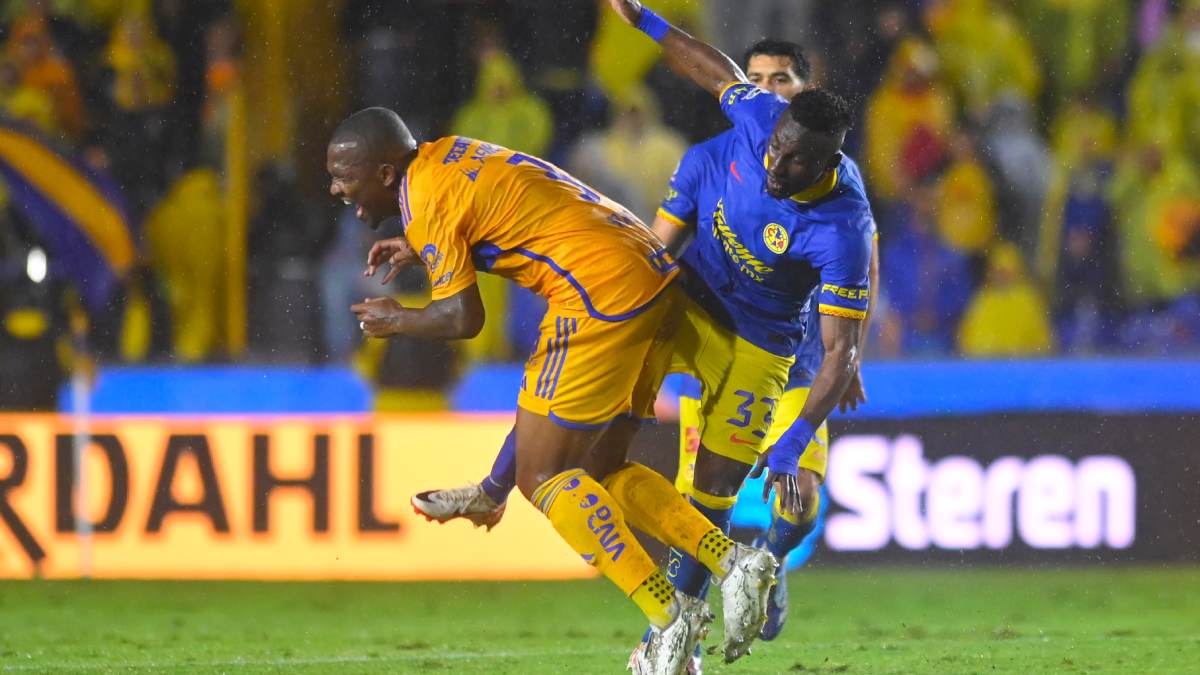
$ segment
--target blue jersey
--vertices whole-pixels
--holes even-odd
[[[662,211],[682,222],[694,214],[697,221],[696,239],[679,260],[688,271],[686,290],[708,312],[743,338],[772,353],[786,356],[801,352],[805,362],[798,365],[800,371],[814,371],[821,358],[818,330],[807,331],[818,344],[800,349],[810,304],[816,312],[857,319],[865,318],[868,294],[867,272],[875,226],[857,165],[846,157],[824,184],[786,199],[775,199],[765,192],[767,142],[780,115],[787,109],[787,101],[747,83],[736,83],[724,91],[720,104],[735,128],[689,150],[674,178]]]
[[[694,222],[698,231],[711,229],[712,217],[723,188],[729,162],[724,159],[731,153],[735,138],[734,131],[730,130],[689,148],[680,161],[671,179],[667,194],[659,209],[658,214],[682,227]],[[788,389],[810,386],[824,356],[818,316],[808,310],[804,324],[804,334],[796,354],[796,359],[789,373]],[[681,263],[693,269],[692,274],[704,274],[704,270],[697,267],[700,256],[688,253],[689,248],[680,256]],[[699,398],[698,381],[685,383],[684,395]]]
[[[697,232],[709,229],[716,204],[721,196],[728,164],[726,158],[731,154],[735,138],[733,131],[729,130],[691,147],[684,154],[671,177],[667,193],[657,213],[683,228],[690,223],[696,223]],[[687,253],[690,247],[680,256],[681,260],[695,258]]]

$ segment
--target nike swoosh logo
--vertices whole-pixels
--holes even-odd
[[[736,444],[743,445],[756,446],[760,443],[756,440],[747,440],[741,439],[735,434],[731,434],[730,441]]]
[[[736,168],[736,161],[730,162],[730,170],[731,172],[739,182],[742,182],[742,178],[738,172]]]

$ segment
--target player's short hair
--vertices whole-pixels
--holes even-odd
[[[752,57],[760,55],[783,57],[789,58],[791,62],[791,69],[798,78],[807,82],[811,75],[811,64],[804,55],[802,47],[798,43],[772,39],[763,39],[752,45],[745,53],[743,60],[743,67],[747,68]]]
[[[415,148],[416,143],[411,133],[398,114],[389,109],[381,107],[370,107],[352,114],[340,123],[331,138],[331,142],[352,137],[359,139],[365,144],[368,155],[375,159],[381,159],[402,151]]]
[[[837,134],[846,132],[853,124],[853,117],[849,103],[842,96],[822,88],[810,88],[799,93],[791,99],[788,108],[791,119],[808,130],[823,133]]]

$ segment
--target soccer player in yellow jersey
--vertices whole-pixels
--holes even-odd
[[[518,489],[548,517],[562,539],[635,601],[653,626],[649,649],[651,673],[680,673],[706,631],[707,609],[704,602],[679,594],[632,535],[630,525],[699,559],[721,582],[727,630],[743,631],[735,637],[750,642],[761,624],[760,615],[777,564],[771,553],[733,542],[656,473],[636,463],[621,463],[641,418],[651,417],[654,397],[671,357],[666,345],[681,315],[675,286],[676,265],[647,227],[625,210],[548,162],[473,139],[452,136],[418,146],[399,116],[384,108],[368,108],[345,119],[335,132],[326,151],[331,194],[356,207],[356,215],[375,229],[387,220],[403,227],[403,236],[375,244],[367,270],[411,249],[427,267],[433,301],[424,308],[406,308],[385,297],[352,306],[367,337],[406,335],[451,339],[471,338],[483,327],[484,315],[475,280],[477,270],[499,274],[542,295],[549,302],[537,349],[526,364],[513,434]],[[590,466],[591,457],[603,457],[604,466]]]

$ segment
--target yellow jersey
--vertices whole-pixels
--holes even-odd
[[[476,269],[504,276],[544,297],[559,314],[575,312],[606,321],[620,321],[641,313],[678,274],[677,264],[647,226],[620,205],[598,193],[554,165],[540,159],[466,137],[451,136],[421,145],[401,180],[400,204],[405,236],[427,266],[434,300],[448,298],[475,283]]]

